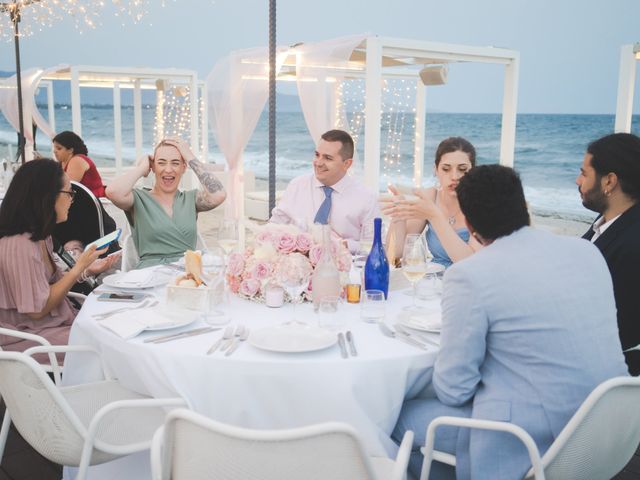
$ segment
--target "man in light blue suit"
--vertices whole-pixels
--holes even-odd
[[[417,477],[422,461],[418,446],[423,445],[426,427],[433,418],[444,414],[510,422],[522,427],[531,434],[543,455],[588,394],[605,379],[628,375],[618,336],[612,283],[607,267],[597,248],[585,240],[559,236],[531,228],[521,183],[513,169],[496,165],[476,167],[462,178],[457,189],[458,198],[470,231],[485,246],[482,250],[451,267],[445,274],[442,299],[443,321],[440,350],[434,368],[433,384],[438,399],[411,399],[404,406],[393,438],[401,438],[403,430],[414,430],[417,438],[410,468]],[[531,466],[525,448],[516,438],[505,433],[447,427],[439,429],[436,436],[436,449],[457,454],[457,479],[521,479]],[[453,473],[443,468],[439,474]],[[439,478],[435,470],[430,478]]]

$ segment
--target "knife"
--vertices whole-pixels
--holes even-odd
[[[355,344],[353,335],[351,331],[347,331],[346,334],[346,338],[349,345],[351,355],[353,356],[357,356],[358,355]]]
[[[342,358],[348,358],[348,354],[345,342],[345,338],[343,333],[341,331],[338,335],[338,342],[340,347],[341,353]]]
[[[163,336],[150,338],[144,340],[143,343],[162,343],[170,341],[175,339],[179,339],[202,334],[207,333],[221,329],[221,327],[216,328],[210,327],[204,327],[187,331],[170,335]]]
[[[396,323],[394,326],[398,332],[406,336],[416,340],[422,343],[429,344],[434,346],[439,347],[439,343],[436,341],[428,337],[426,333],[416,332],[411,331],[403,325]]]

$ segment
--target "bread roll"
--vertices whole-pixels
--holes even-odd
[[[197,251],[187,250],[185,253],[185,270],[187,274],[191,276],[196,283],[196,287],[203,283],[201,278],[202,272],[202,259],[201,252]]]

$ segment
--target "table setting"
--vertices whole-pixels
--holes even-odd
[[[389,439],[404,399],[417,396],[429,384],[438,348],[439,336],[436,321],[439,314],[439,296],[417,300],[430,314],[425,318],[404,309],[411,300],[405,293],[406,282],[400,269],[392,271],[388,298],[367,301],[367,290],[362,291],[362,302],[349,303],[343,295],[325,298],[315,306],[303,291],[294,299],[282,288],[282,304],[268,307],[267,288],[274,288],[273,275],[267,276],[259,298],[252,289],[243,289],[242,282],[233,289],[232,253],[227,256],[222,295],[206,295],[206,307],[167,300],[170,286],[185,273],[185,262],[139,270],[135,275],[122,275],[108,285],[104,284],[88,297],[72,328],[69,343],[93,345],[100,350],[107,366],[127,388],[154,396],[181,395],[192,409],[222,422],[255,428],[287,428],[334,420],[350,423],[361,433],[367,449],[373,454],[394,454],[397,446]],[[70,385],[94,380],[99,373],[86,359],[70,354],[65,362],[64,384]],[[101,291],[142,293],[144,297],[139,303],[99,302],[96,298]],[[200,285],[195,290],[207,291],[209,287]],[[169,325],[172,318],[185,322]]]

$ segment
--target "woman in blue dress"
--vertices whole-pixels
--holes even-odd
[[[401,257],[405,236],[410,233],[420,233],[426,229],[426,239],[428,247],[433,256],[433,262],[448,267],[453,263],[469,256],[481,247],[480,243],[470,235],[460,208],[455,190],[461,177],[476,164],[476,152],[472,144],[462,137],[451,137],[442,141],[437,148],[435,158],[435,175],[438,181],[436,187],[414,190],[417,200],[406,200],[393,185],[389,188],[393,196],[384,204],[383,212],[392,217],[390,230],[395,235],[396,257]]]

